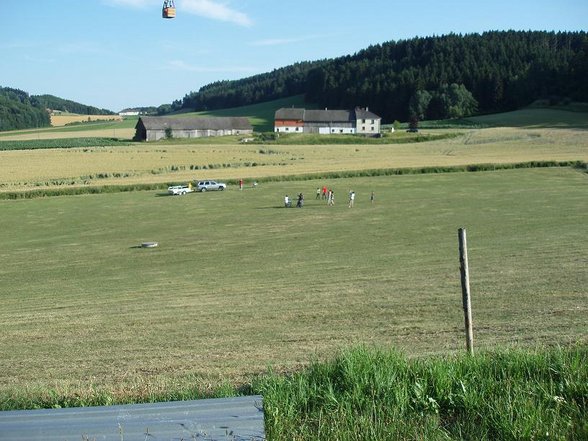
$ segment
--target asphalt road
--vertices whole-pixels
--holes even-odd
[[[63,409],[50,409],[0,412],[0,440],[7,441],[164,441],[254,441],[265,440],[262,396],[249,396],[223,399],[212,399],[178,402]]]

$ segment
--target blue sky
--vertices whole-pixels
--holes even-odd
[[[176,0],[177,18],[172,20],[161,19],[162,0],[0,0],[0,86],[17,88],[33,94],[50,94],[90,105],[117,111],[127,107],[158,105],[172,102],[210,82],[243,78],[298,62],[335,57],[354,53],[370,45],[420,36],[482,32],[490,30],[528,30],[571,31],[588,30],[588,0],[574,0],[410,1],[382,0],[299,0],[295,2],[260,0]]]

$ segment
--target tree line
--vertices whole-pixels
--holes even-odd
[[[5,87],[0,87],[0,131],[45,127],[50,126],[50,117],[49,110],[55,110],[73,113],[91,115],[106,115],[115,114],[111,111],[82,104],[50,95],[29,95],[27,92],[17,89]]]
[[[353,55],[320,61],[299,63],[267,73],[233,81],[221,81],[210,84],[159,110],[170,111],[182,109],[205,110],[243,106],[304,93],[305,101],[324,107],[349,109],[357,106],[368,107],[386,120],[435,119],[465,116],[476,112],[485,113],[512,110],[528,105],[538,99],[546,99],[552,102],[564,100],[588,101],[588,33],[582,32],[508,31],[493,31],[480,34],[450,35],[394,41],[371,46]]]
[[[36,98],[23,91],[16,89],[0,87],[0,131],[45,127],[50,125],[50,115]]]
[[[114,115],[115,113],[109,110],[83,104],[51,95],[38,95],[33,97],[44,107],[53,111],[59,111],[84,115]]]

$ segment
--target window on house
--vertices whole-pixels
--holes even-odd
[[[362,125],[362,131],[365,131],[366,130],[364,125],[363,127]]]
[[[371,122],[371,124],[374,124],[375,122],[376,121],[372,119]]]
[[[296,127],[296,131],[298,132],[299,131],[299,127]]]
[[[285,131],[289,131],[289,128],[287,127],[286,126]]]
[[[340,129],[340,133],[343,133],[343,129]]]
[[[371,131],[374,131],[376,129],[373,127],[371,127]]]

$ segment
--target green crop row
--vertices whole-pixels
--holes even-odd
[[[89,137],[85,138],[71,138],[49,139],[36,140],[16,141],[0,141],[0,151],[17,150],[51,149],[54,148],[75,148],[94,147],[119,146],[130,145],[129,141],[122,140],[115,138],[96,138]]]

